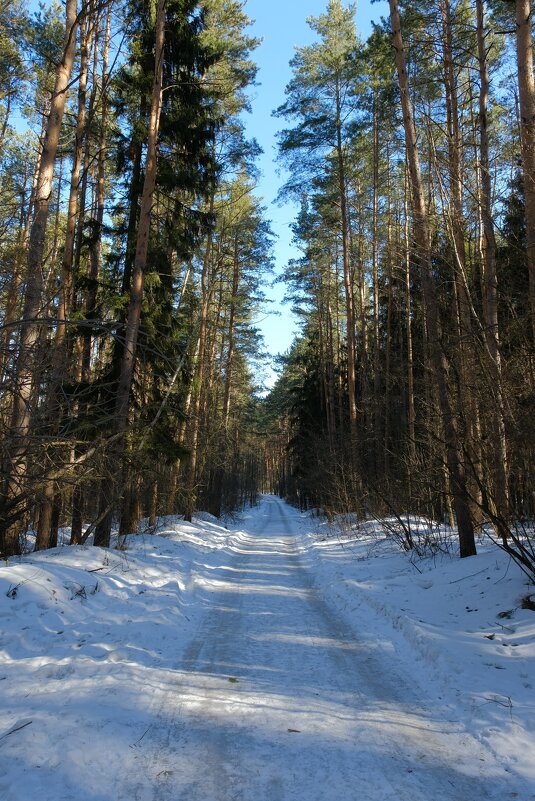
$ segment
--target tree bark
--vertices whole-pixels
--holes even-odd
[[[184,514],[185,520],[191,522],[196,503],[197,487],[197,467],[199,455],[199,443],[200,417],[202,397],[202,386],[205,368],[207,344],[209,307],[211,295],[209,276],[212,253],[213,233],[209,231],[207,237],[201,275],[201,308],[199,324],[199,331],[192,391],[189,404],[191,411],[191,428],[189,438],[190,454],[186,469],[185,484],[185,499]],[[215,199],[213,193],[210,199],[209,213],[213,216]]]
[[[373,447],[376,478],[380,469],[378,461],[381,424],[381,401],[380,394],[381,386],[380,351],[380,303],[379,280],[379,178],[380,154],[378,103],[378,93],[375,88],[373,96],[372,124],[373,128],[373,189],[372,212],[372,270],[373,292],[373,397],[375,441]]]
[[[342,242],[343,274],[343,280],[345,296],[347,336],[347,367],[348,401],[350,432],[353,448],[356,444],[357,426],[356,381],[356,340],[353,286],[351,274],[351,262],[347,200],[345,165],[342,137],[341,100],[339,84],[337,80],[336,89],[336,129],[337,141],[336,150],[337,156]]]
[[[532,18],[531,0],[516,0],[516,45],[518,76],[520,116],[521,146],[525,195],[525,207],[529,280],[529,290],[533,341],[535,345],[535,81],[533,63],[532,34],[531,32]]]
[[[153,197],[156,184],[157,170],[157,151],[162,98],[163,65],[165,34],[165,14],[166,0],[158,0],[155,23],[155,62],[149,123],[145,171],[132,284],[130,294],[130,302],[125,334],[125,340],[114,413],[114,433],[121,435],[116,441],[111,456],[112,475],[103,477],[99,514],[102,518],[95,530],[94,545],[109,547],[117,475],[121,470],[125,446],[124,434],[127,428],[129,404],[141,315],[141,307],[144,290],[144,276],[147,260],[152,213]]]
[[[498,316],[498,287],[496,267],[496,243],[491,201],[492,196],[489,151],[488,122],[488,107],[489,81],[483,0],[476,0],[478,55],[480,83],[479,102],[479,148],[480,170],[480,211],[482,222],[481,251],[483,308],[486,343],[491,365],[491,375],[496,406],[492,416],[493,439],[497,446],[493,461],[495,507],[498,514],[504,521],[509,519],[508,466],[508,454],[506,434],[501,355]]]
[[[397,0],[389,0],[393,41],[403,117],[414,218],[414,232],[426,311],[432,365],[436,382],[446,448],[448,469],[451,482],[459,537],[461,557],[465,557],[476,554],[474,531],[469,509],[465,475],[460,458],[457,425],[452,409],[448,388],[448,365],[441,344],[441,325],[432,269],[431,243],[427,207],[421,173],[416,130],[409,92],[405,53]]]
[[[447,0],[439,0],[442,22],[442,47],[444,67],[443,72],[447,121],[448,151],[449,201],[444,197],[444,208],[448,217],[447,221],[453,250],[453,282],[458,339],[456,344],[458,369],[458,404],[464,424],[464,447],[467,454],[466,462],[470,465],[467,475],[467,485],[470,496],[473,500],[472,509],[474,518],[480,514],[479,491],[482,481],[480,473],[481,463],[478,453],[480,439],[478,435],[479,413],[477,398],[471,378],[474,374],[473,339],[470,290],[467,277],[466,232],[463,198],[465,182],[462,167],[462,141],[459,120],[459,103],[454,61],[451,2]],[[435,152],[434,141],[432,147]]]
[[[25,489],[27,470],[27,452],[29,441],[31,421],[30,400],[34,383],[35,353],[40,331],[39,317],[44,305],[44,286],[43,261],[45,240],[55,164],[67,95],[67,91],[76,52],[77,0],[67,0],[65,34],[63,55],[57,70],[49,115],[42,150],[34,204],[34,216],[29,235],[26,284],[22,328],[16,365],[16,379],[10,428],[9,457],[3,495],[0,504],[0,550],[5,554],[19,553],[19,519],[17,499],[22,497]]]
[[[0,381],[3,386],[11,363],[10,352],[15,341],[13,334],[14,325],[20,305],[20,288],[23,280],[24,264],[27,259],[27,254],[34,198],[39,174],[40,162],[40,152],[33,173],[33,179],[30,192],[26,193],[27,181],[25,181],[21,203],[21,222],[19,239],[17,245],[17,252],[14,260],[12,277],[9,286],[2,324],[4,328],[0,340]],[[44,133],[44,119],[43,121],[43,135]]]
[[[67,321],[70,315],[73,295],[73,286],[72,273],[78,202],[78,197],[84,138],[86,134],[86,98],[89,68],[89,58],[93,33],[93,3],[90,2],[80,24],[80,67],[77,112],[66,224],[57,315],[57,326],[52,355],[51,378],[48,394],[46,417],[55,429],[63,413],[60,392],[61,383],[68,370],[68,352]],[[48,481],[41,500],[35,550],[42,550],[50,547],[52,525],[56,490],[54,482]]]
[[[108,78],[108,60],[109,54],[112,5],[110,1],[107,14],[102,53],[102,79],[101,110],[100,129],[98,147],[96,193],[96,208],[91,221],[91,230],[89,248],[89,280],[85,306],[85,312],[86,320],[92,320],[96,317],[97,303],[97,290],[100,268],[105,200],[105,180],[106,158],[108,102],[108,93],[106,89]],[[83,348],[83,367],[84,377],[88,380],[91,367],[91,354],[93,339],[90,328],[84,337]]]
[[[409,197],[408,176],[406,175],[405,182],[404,205],[404,238],[405,284],[406,337],[407,345],[407,391],[408,395],[407,404],[409,467],[409,474],[416,461],[416,411],[414,377],[414,355],[412,325],[411,271],[411,245],[409,231]]]

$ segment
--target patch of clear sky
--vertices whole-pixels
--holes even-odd
[[[264,151],[259,161],[259,167],[262,172],[256,191],[264,200],[273,231],[277,238],[275,244],[275,272],[280,275],[290,259],[299,256],[299,251],[292,243],[291,225],[297,213],[297,207],[290,203],[279,206],[274,202],[285,175],[277,174],[276,155],[276,132],[285,125],[283,120],[273,118],[272,111],[282,105],[285,99],[285,88],[291,78],[290,62],[296,47],[311,44],[316,36],[307,23],[307,18],[325,13],[328,0],[247,0],[245,11],[254,22],[250,33],[263,40],[253,57],[259,68],[257,79],[259,85],[252,91],[252,113],[246,115],[245,120],[248,136],[256,139]],[[266,349],[273,355],[287,351],[297,331],[297,323],[288,304],[283,303],[285,288],[281,283],[265,288],[266,294],[273,302],[267,305],[265,314],[261,315],[256,322],[264,337]],[[356,21],[358,36],[364,40],[371,34],[373,20],[377,22],[388,14],[388,2],[384,0],[371,4],[370,0],[361,0],[357,6]],[[268,385],[272,384],[276,375],[269,369]]]

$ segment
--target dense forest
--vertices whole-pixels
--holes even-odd
[[[245,33],[248,22],[239,2],[182,0],[115,2],[69,0],[28,16],[23,3],[2,2],[1,82],[2,86],[2,417],[2,553],[17,553],[28,525],[36,529],[38,550],[56,544],[58,525],[72,526],[71,542],[83,542],[94,532],[94,543],[108,546],[112,524],[118,516],[122,534],[134,530],[141,515],[178,511],[189,517],[200,506],[218,515],[257,495],[260,463],[248,433],[255,388],[252,372],[259,337],[250,322],[262,297],[261,278],[270,267],[270,233],[259,199],[254,195],[256,143],[246,141],[241,116],[248,103],[246,90],[257,72],[249,54],[257,43]],[[24,135],[11,126],[11,116],[17,107],[29,121]]]
[[[488,523],[503,546],[533,573],[533,543],[527,539],[525,522],[534,515],[533,469],[535,450],[534,342],[535,306],[535,101],[530,3],[437,0],[430,3],[390,1],[390,17],[363,43],[355,31],[353,9],[333,0],[324,15],[308,20],[317,35],[316,43],[296,50],[285,102],[275,113],[288,125],[279,134],[279,154],[291,175],[281,192],[300,201],[300,213],[293,230],[302,255],[287,266],[284,277],[302,325],[302,334],[283,361],[283,371],[266,404],[276,421],[278,443],[269,469],[274,488],[301,505],[376,516],[416,514],[448,522],[458,530],[461,556],[474,555],[476,531]],[[404,525],[404,546],[412,547],[410,526]]]
[[[32,14],[24,0],[0,0],[0,327],[1,434],[0,552],[5,556],[21,552],[28,531],[35,532],[37,550],[55,546],[60,525],[71,528],[71,542],[108,546],[113,526],[123,535],[135,530],[140,518],[206,510],[218,516],[253,501],[260,490],[274,491],[303,507],[378,516],[416,514],[447,520],[458,530],[461,556],[475,554],[475,534],[484,524],[526,570],[534,572],[535,544],[525,523],[535,516],[533,469],[535,449],[535,101],[530,0],[438,0],[389,3],[390,13],[364,42],[357,36],[353,6],[330,0],[323,15],[309,19],[316,43],[296,49],[285,103],[274,112],[281,122],[279,157],[288,177],[280,195],[299,204],[293,232],[300,254],[281,274],[302,329],[281,363],[278,381],[265,399],[256,378],[262,346],[254,321],[273,271],[269,215],[255,191],[259,146],[246,137],[244,119],[256,73],[246,3],[236,0],[64,0]]]

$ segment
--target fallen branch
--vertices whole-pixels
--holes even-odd
[[[495,697],[485,697],[485,703],[494,703],[507,709],[509,709],[511,720],[513,719],[512,712],[513,705],[511,697],[508,696],[504,697],[507,700],[503,700],[499,697],[493,696]]]
[[[148,726],[148,727],[145,731],[137,741],[130,745],[130,748],[136,748],[146,735],[148,733],[152,726],[152,724]]]
[[[479,575],[489,570],[489,568],[487,567],[475,573],[465,576],[453,581],[448,582],[452,584],[458,583],[462,581]]]
[[[7,732],[0,736],[0,740],[4,739],[10,735],[23,729],[30,725],[34,721],[29,720],[24,722],[20,722],[13,727]]]

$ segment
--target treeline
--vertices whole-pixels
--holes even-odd
[[[490,521],[499,541],[533,571],[535,551],[521,524],[535,516],[534,471],[535,440],[534,347],[535,315],[535,107],[530,1],[488,2],[477,0],[390,1],[390,13],[364,43],[356,34],[353,8],[330,0],[325,14],[308,21],[317,36],[315,44],[296,49],[286,101],[276,114],[289,125],[280,134],[280,156],[290,175],[282,192],[301,203],[293,233],[302,255],[288,266],[285,277],[295,309],[302,318],[302,332],[284,361],[283,371],[266,404],[273,431],[269,461],[272,488],[303,506],[380,515],[414,513],[447,520],[459,531],[461,556],[475,554],[475,531]]]
[[[189,518],[199,506],[216,514],[236,508],[256,495],[261,465],[252,427],[254,382],[250,367],[261,345],[253,321],[261,300],[261,274],[270,268],[271,235],[254,191],[257,144],[245,138],[242,114],[248,108],[247,91],[257,72],[250,55],[258,43],[245,32],[249,22],[239,0],[65,0],[30,14],[24,0],[0,0],[0,332],[1,432],[0,553],[4,556],[20,552],[27,531],[35,531],[38,550],[56,545],[59,526],[70,526],[72,543],[83,542],[93,532],[95,544],[107,546],[115,519],[122,535],[135,530],[140,517],[179,512]]]

